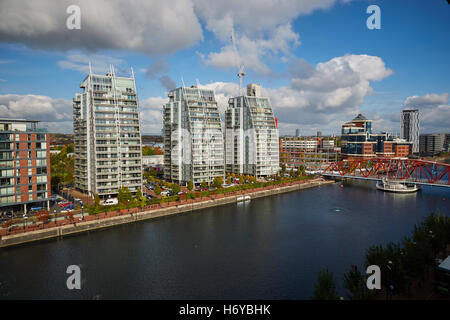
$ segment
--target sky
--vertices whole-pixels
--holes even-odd
[[[162,106],[168,101],[167,92],[182,85],[200,85],[214,90],[221,112],[226,111],[228,98],[239,94],[237,67],[242,64],[246,74],[242,83],[260,83],[263,88],[263,94],[269,98],[278,121],[281,135],[293,135],[298,128],[303,136],[321,131],[324,135],[339,134],[341,125],[361,113],[373,121],[373,130],[398,134],[400,130],[400,110],[407,108],[419,108],[421,133],[450,132],[450,66],[449,57],[450,4],[445,0],[418,1],[414,0],[229,0],[225,1],[203,0],[59,0],[1,0],[0,5],[0,116],[41,120],[41,125],[51,132],[72,133],[72,100],[89,69],[89,61],[95,73],[104,74],[112,64],[117,73],[125,75],[134,72],[138,93],[143,134],[160,134],[162,125]],[[371,5],[378,5],[380,29],[368,29],[367,21],[374,13],[366,10]],[[79,28],[68,28],[68,22],[75,23],[74,12],[68,9],[73,4],[80,9]],[[230,39],[234,30],[235,47]]]

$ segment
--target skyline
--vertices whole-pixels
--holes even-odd
[[[72,99],[88,70],[90,60],[95,73],[104,73],[112,63],[118,71],[134,68],[141,115],[142,134],[160,134],[162,126],[162,107],[168,102],[167,91],[182,86],[182,77],[187,87],[198,83],[215,91],[222,117],[229,97],[238,95],[237,63],[240,58],[245,67],[244,88],[247,83],[260,83],[263,87],[263,95],[269,97],[275,114],[279,121],[280,135],[293,134],[297,128],[306,135],[321,131],[325,134],[339,134],[341,124],[361,113],[372,120],[375,131],[400,132],[400,111],[405,108],[419,108],[421,133],[447,132],[450,127],[450,107],[448,101],[450,67],[446,57],[450,45],[445,39],[450,19],[450,7],[446,1],[435,1],[433,7],[419,1],[399,1],[286,1],[277,5],[269,1],[213,3],[201,0],[182,0],[162,2],[134,2],[125,7],[121,1],[112,2],[64,1],[53,3],[46,1],[3,1],[0,6],[0,116],[41,120],[50,132],[72,133]],[[66,9],[72,3],[81,7],[81,30],[66,29]],[[368,30],[366,8],[374,3],[381,8],[381,30]],[[240,57],[236,56],[230,37],[233,27]],[[106,10],[107,14],[98,16],[99,10]],[[29,10],[23,10],[25,3]]]

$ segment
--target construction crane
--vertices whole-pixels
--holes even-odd
[[[231,38],[235,52],[238,58],[237,64],[238,66],[238,75],[237,73],[239,80],[239,95],[241,96],[243,95],[242,90],[242,77],[245,76],[243,63],[241,63],[241,59],[238,51],[237,48],[234,32],[234,30],[232,27],[231,32]]]

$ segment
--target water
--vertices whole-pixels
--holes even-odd
[[[374,182],[346,182],[343,188],[336,184],[259,199],[246,203],[234,204],[156,220],[121,226],[74,236],[58,240],[48,240],[0,250],[0,299],[23,298],[37,299],[44,298],[67,299],[76,298],[91,299],[307,299],[311,297],[318,272],[327,265],[341,284],[343,274],[351,264],[363,265],[365,250],[370,245],[398,241],[410,233],[414,225],[430,212],[437,209],[443,214],[450,215],[450,189],[427,187],[415,194],[392,194],[375,190]],[[69,291],[66,286],[66,267],[73,264],[81,265],[82,289]]]

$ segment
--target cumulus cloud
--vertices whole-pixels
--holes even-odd
[[[71,133],[73,125],[72,101],[63,99],[54,99],[48,96],[32,95],[27,95],[7,94],[5,95],[0,95],[0,117],[5,118],[14,118],[38,120],[42,121],[42,126],[48,128],[49,132],[60,132]]]
[[[219,52],[210,52],[207,56],[203,58],[204,63],[210,66],[221,68],[227,68],[236,67],[243,63],[246,69],[250,69],[262,75],[270,75],[274,73],[269,69],[265,60],[272,57],[279,57],[287,59],[292,57],[291,50],[300,44],[299,35],[293,31],[290,23],[276,27],[273,31],[269,32],[267,37],[263,38],[251,38],[245,35],[239,35],[235,36],[237,48],[235,49],[232,43],[224,45]]]
[[[299,127],[303,133],[311,134],[318,130],[338,133],[341,124],[357,115],[365,97],[372,93],[371,82],[381,80],[392,74],[392,70],[387,68],[381,58],[375,56],[361,55],[345,55],[313,66],[302,60],[297,60],[291,63],[290,73],[292,77],[291,86],[284,86],[277,88],[262,88],[263,95],[270,99],[275,114],[279,119],[281,133],[288,133]],[[222,112],[227,108],[228,98],[238,94],[238,85],[234,83],[217,82],[203,86],[214,90]]]
[[[448,93],[444,93],[440,95],[438,94],[427,94],[423,96],[411,96],[406,98],[403,103],[404,107],[409,108],[422,107],[431,107],[439,105],[446,104],[448,101]]]
[[[59,99],[54,99],[48,96],[32,95],[28,95],[7,94],[5,95],[0,95],[0,118],[18,118],[32,120],[41,120],[40,126],[48,129],[49,132],[69,133],[73,133],[73,106],[71,100]],[[160,134],[162,126],[162,107],[169,99],[161,97],[153,97],[142,100],[139,104],[141,121],[142,133]]]
[[[160,134],[162,126],[162,106],[168,102],[168,98],[158,97],[152,97],[141,101],[139,106],[140,110],[141,126],[142,134]]]
[[[243,1],[237,0],[221,1],[195,0],[195,11],[201,20],[205,22],[206,29],[212,32],[223,44],[222,48],[217,52],[212,52],[205,54],[203,60],[205,64],[219,68],[237,67],[239,60],[245,61],[245,67],[263,75],[273,75],[268,65],[268,61],[273,61],[285,63],[292,59],[292,50],[300,45],[300,35],[292,30],[291,22],[299,16],[309,14],[316,10],[330,9],[338,0],[288,0],[284,1],[256,0]],[[233,27],[236,32],[235,38],[239,54],[235,51],[231,43],[230,37]]]
[[[163,88],[164,87],[168,92],[176,87],[176,82],[168,75],[167,74],[170,68],[169,64],[163,59],[159,59],[155,61],[154,61],[145,72],[146,72],[146,76],[151,79],[153,79],[158,78],[159,82]]]
[[[176,83],[171,77],[167,75],[164,75],[159,78],[159,80],[161,85],[168,91],[172,90],[176,88]]]
[[[89,74],[89,63],[91,63],[92,72],[97,73],[103,74],[109,71],[112,64],[116,68],[123,68],[124,62],[122,59],[98,54],[90,55],[79,53],[75,54],[70,54],[63,60],[58,61],[57,64],[60,68],[78,71],[84,74]]]
[[[415,108],[419,110],[419,116],[421,132],[424,133],[450,133],[450,106],[448,102],[449,93],[443,93],[441,94],[427,94],[423,96],[411,96],[406,98],[403,103],[405,108]]]
[[[199,21],[194,11],[194,6],[191,0],[169,0],[165,1],[153,0],[98,0],[94,1],[86,0],[62,0],[58,1],[44,0],[37,1],[31,0],[0,1],[0,41],[22,43],[37,48],[62,50],[79,49],[90,51],[105,49],[113,49],[134,51],[149,54],[171,53],[190,46],[203,39],[202,29]],[[66,21],[69,16],[65,11],[69,5],[79,5],[81,12],[81,30],[69,30],[66,26]]]
[[[163,59],[158,59],[152,63],[146,71],[146,76],[153,78],[157,76],[158,74],[163,73],[167,73],[169,70],[169,64]]]

